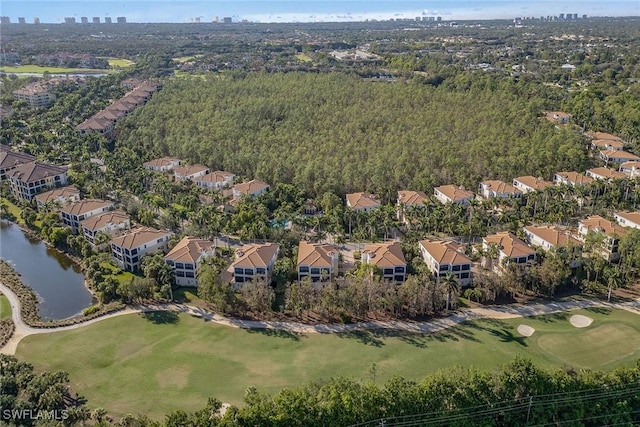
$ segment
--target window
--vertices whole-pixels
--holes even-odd
[[[449,269],[449,265],[447,264],[443,264],[445,265],[440,265],[439,267],[439,271],[448,271]]]
[[[461,266],[461,270],[464,271],[470,270],[470,265],[468,264],[463,265]]]
[[[468,272],[464,272],[460,274],[460,278],[463,279],[468,279],[470,277],[470,273]]]
[[[253,275],[254,273],[253,269],[244,269],[244,274],[247,275]]]
[[[300,266],[299,268],[299,272],[302,273],[308,273],[309,271],[309,267],[307,266]]]
[[[175,268],[178,269],[184,269],[184,265],[185,264],[176,262],[175,264]]]
[[[394,269],[392,268],[386,268],[384,269],[383,270],[383,275],[387,276],[388,275],[393,275],[394,273]]]
[[[133,263],[137,263],[139,260],[138,256],[134,256],[133,258],[132,256],[132,261]]]
[[[405,267],[395,267],[395,273],[404,273],[405,271]]]
[[[157,243],[162,243],[163,241],[163,239],[161,238],[157,240]]]
[[[531,254],[529,255],[528,255],[527,259],[530,260],[534,260],[535,256],[535,254]]]
[[[234,272],[236,275],[240,275],[244,274],[244,269],[242,268],[236,267],[235,269],[234,267]]]
[[[185,272],[185,277],[190,278],[194,278],[194,272],[190,271],[186,271],[188,272]]]
[[[238,277],[236,277],[235,280],[238,284],[239,283],[245,282],[245,278],[242,276]]]
[[[520,264],[526,263],[527,258],[525,257],[521,257],[516,260],[516,261],[519,265]]]
[[[131,250],[131,255],[136,255],[138,253],[138,249],[136,249],[138,248]]]
[[[188,270],[194,270],[194,265],[190,263],[185,263],[184,266],[185,269]]]
[[[459,265],[453,265],[452,267],[452,271],[459,271],[461,270],[461,266]]]
[[[130,255],[130,253],[129,249],[126,249],[125,247],[124,252],[126,255]]]
[[[185,275],[186,274],[182,271],[176,271],[176,276],[179,277],[184,277]]]
[[[320,273],[320,269],[318,268],[311,268],[310,273],[311,271],[311,275],[319,275]]]
[[[256,268],[256,274],[265,275],[266,273],[266,269],[264,268]]]

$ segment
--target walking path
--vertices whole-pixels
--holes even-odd
[[[489,319],[505,319],[549,314],[591,307],[605,307],[626,310],[640,315],[640,298],[625,303],[608,303],[591,300],[582,300],[503,306],[488,308],[480,308],[462,309],[447,317],[425,321],[375,321],[351,324],[328,324],[310,325],[297,322],[244,320],[226,317],[197,307],[175,303],[142,305],[129,307],[123,310],[77,324],[51,328],[35,328],[28,325],[21,319],[19,298],[7,287],[0,282],[0,292],[7,296],[12,310],[12,318],[15,324],[15,332],[7,344],[0,349],[0,353],[13,355],[22,338],[32,335],[77,329],[110,318],[130,314],[157,311],[171,311],[185,313],[204,319],[210,323],[246,329],[268,329],[283,330],[295,333],[341,333],[359,330],[388,330],[412,333],[433,333],[449,328],[469,320],[488,318]]]

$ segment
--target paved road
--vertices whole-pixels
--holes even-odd
[[[240,320],[216,314],[197,307],[175,303],[132,306],[120,311],[74,325],[52,328],[36,328],[28,326],[20,316],[20,303],[16,295],[8,288],[0,282],[0,292],[6,295],[11,305],[13,320],[16,326],[14,334],[8,343],[0,351],[5,354],[14,354],[21,339],[30,335],[77,329],[110,318],[129,314],[165,310],[185,313],[205,319],[210,323],[246,329],[272,329],[289,331],[295,333],[338,333],[359,330],[386,330],[419,333],[432,333],[440,331],[469,320],[486,318],[493,319],[504,319],[549,314],[591,307],[607,307],[626,310],[640,315],[640,298],[624,303],[608,303],[590,300],[580,300],[482,308],[460,309],[447,317],[418,322],[406,321],[375,321],[344,325],[340,324],[329,324],[309,325],[297,322]]]

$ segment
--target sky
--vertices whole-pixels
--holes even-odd
[[[234,21],[246,20],[254,22],[340,22],[408,18],[413,19],[419,16],[442,16],[443,20],[493,19],[511,19],[515,17],[531,16],[536,17],[572,13],[591,16],[640,16],[640,0],[456,0],[443,1],[389,0],[211,0],[80,0],[67,1],[45,0],[1,0],[0,5],[0,15],[9,16],[12,22],[18,22],[18,17],[24,17],[29,24],[36,16],[43,23],[62,23],[65,17],[75,17],[78,23],[83,15],[90,19],[98,16],[103,23],[105,17],[111,17],[114,22],[118,16],[125,16],[128,22],[193,22],[198,18],[203,22],[212,22],[215,18],[232,17]]]

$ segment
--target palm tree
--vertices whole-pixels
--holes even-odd
[[[446,311],[449,311],[450,307],[451,299],[453,293],[457,294],[459,291],[459,284],[455,275],[451,272],[447,272],[442,282],[446,288],[447,292]]]

